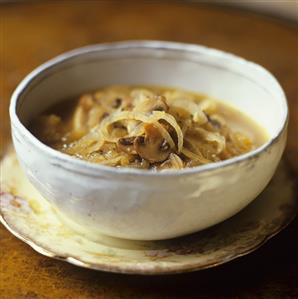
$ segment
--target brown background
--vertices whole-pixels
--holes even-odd
[[[92,43],[130,39],[158,39],[197,43],[232,52],[263,65],[276,76],[284,88],[289,101],[290,111],[289,142],[286,151],[286,158],[296,178],[298,174],[298,25],[233,9],[194,4],[188,4],[160,1],[141,2],[121,1],[39,1],[39,3],[13,4],[0,5],[0,139],[2,151],[9,137],[8,103],[11,93],[21,79],[36,66],[50,58],[66,50]],[[109,274],[80,268],[41,256],[6,231],[2,225],[0,229],[0,298],[126,298],[220,298],[245,299],[298,298],[298,244],[297,240],[298,222],[297,219],[285,230],[255,253],[216,268],[188,274],[156,277],[144,277]]]

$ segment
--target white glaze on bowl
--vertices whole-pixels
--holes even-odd
[[[100,270],[112,272],[136,274],[150,274],[155,275],[184,272],[214,267],[236,258],[247,254],[256,249],[282,229],[293,219],[297,211],[297,198],[295,180],[285,163],[281,163],[270,183],[254,202],[230,219],[203,231],[183,237],[168,240],[156,241],[139,241],[119,239],[97,234],[96,242],[72,230],[61,221],[52,207],[27,180],[17,161],[15,152],[11,151],[5,155],[4,159],[0,162],[0,172],[5,174],[0,180],[1,189],[0,194],[0,222],[17,237],[27,243],[36,251],[47,256],[57,258],[79,266]]]
[[[95,240],[99,232],[116,237],[143,240],[154,240],[176,237],[204,229],[230,217],[248,205],[265,187],[271,179],[283,152],[286,140],[287,106],[283,91],[272,75],[261,67],[237,57],[223,52],[199,46],[164,42],[126,42],[91,46],[76,50],[62,55],[38,68],[25,78],[13,95],[10,110],[13,139],[18,158],[31,182],[60,212],[64,220],[75,229],[83,232]],[[206,93],[212,96],[225,100],[252,117],[267,130],[270,136],[270,141],[258,149],[249,153],[226,161],[189,169],[156,173],[144,170],[111,168],[78,160],[49,148],[36,139],[26,128],[30,119],[58,101],[104,85],[119,84],[140,84],[174,86]]]

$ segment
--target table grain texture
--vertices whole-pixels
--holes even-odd
[[[35,67],[56,55],[68,50],[88,44],[133,39],[149,39],[166,40],[201,44],[231,52],[263,65],[275,75],[285,90],[289,102],[290,112],[289,137],[285,155],[285,159],[290,166],[294,177],[298,177],[298,31],[297,24],[279,20],[239,10],[203,4],[189,4],[181,2],[149,1],[85,1],[40,1],[5,4],[0,4],[0,141],[2,153],[10,137],[8,109],[10,95],[20,80]],[[280,299],[298,298],[298,223],[297,219],[282,232],[254,253],[213,269],[178,275],[153,277],[110,274],[81,268],[42,256],[14,237],[1,225],[0,230],[0,298],[22,298],[26,299],[45,298],[96,298],[109,299],[132,298],[143,299],[147,298],[174,299],[178,298],[231,299]]]

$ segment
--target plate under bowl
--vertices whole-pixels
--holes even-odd
[[[219,265],[254,251],[286,226],[295,216],[297,207],[294,183],[284,163],[280,165],[273,179],[269,185],[256,200],[240,213],[226,221],[211,228],[185,237],[161,241],[130,241],[108,237],[104,235],[100,236],[96,242],[74,232],[63,224],[57,215],[54,209],[36,190],[29,182],[18,164],[15,153],[11,151],[3,159],[1,165],[1,182],[0,205],[0,220],[7,229],[17,237],[28,244],[35,250],[41,254],[87,268],[111,272],[138,274],[149,274],[153,275],[185,272],[204,269]]]

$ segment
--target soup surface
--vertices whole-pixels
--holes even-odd
[[[43,114],[34,119],[30,125],[31,132],[44,143],[59,151],[81,159],[96,163],[118,167],[130,167],[159,170],[166,169],[180,169],[228,159],[250,151],[261,145],[268,139],[263,129],[242,113],[223,103],[207,96],[179,89],[170,88],[139,86],[109,86],[99,90],[81,95],[78,99],[66,100],[51,108]]]

